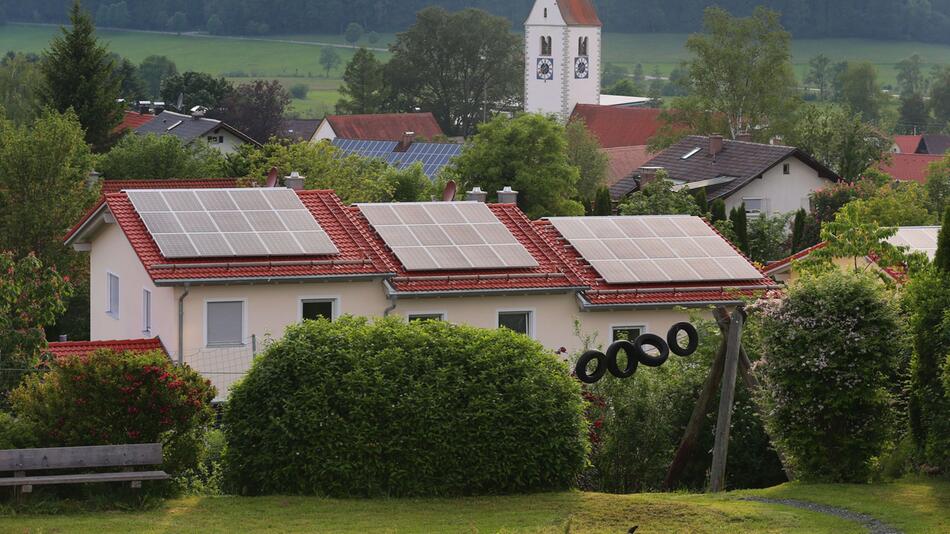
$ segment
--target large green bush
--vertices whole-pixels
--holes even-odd
[[[439,322],[405,323],[394,317],[375,321],[346,317],[334,322],[308,322],[292,327],[257,360],[248,375],[232,391],[223,419],[226,435],[225,478],[230,490],[246,494],[295,493],[340,496],[403,496],[505,493],[570,487],[583,465],[587,447],[579,384],[570,377],[564,364],[535,341],[506,330],[485,330]]]
[[[784,299],[763,301],[759,305],[761,328],[762,369],[765,380],[762,399],[769,415],[766,423],[780,448],[784,450],[795,471],[802,479],[841,482],[862,482],[867,480],[873,460],[882,450],[892,428],[891,396],[887,389],[895,372],[897,358],[907,358],[902,352],[901,334],[896,311],[882,285],[869,275],[843,272],[836,270],[804,279],[792,286]]]
[[[139,353],[102,350],[86,356],[71,356],[52,361],[49,371],[30,375],[10,396],[13,413],[21,423],[33,429],[39,446],[50,447],[144,443],[161,442],[164,448],[166,470],[175,473],[194,466],[200,454],[201,435],[214,418],[210,403],[216,393],[210,383],[190,368],[174,366],[161,352]]]

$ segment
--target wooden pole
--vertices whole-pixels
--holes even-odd
[[[727,341],[725,360],[715,438],[709,488],[711,492],[719,492],[724,490],[725,480],[725,471],[728,453],[728,446],[734,400],[742,330],[744,319],[744,313],[740,306],[732,315]]]

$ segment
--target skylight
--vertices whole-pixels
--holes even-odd
[[[681,157],[681,159],[685,160],[688,159],[697,153],[701,150],[701,147],[696,147]]]

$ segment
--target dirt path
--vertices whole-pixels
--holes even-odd
[[[865,526],[871,534],[904,534],[899,530],[886,524],[871,516],[841,508],[799,500],[791,499],[775,499],[756,497],[746,497],[739,500],[758,502],[768,504],[773,504],[784,505],[830,515],[853,521],[859,522]]]

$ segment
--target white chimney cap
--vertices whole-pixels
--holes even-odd
[[[475,193],[483,193],[484,191],[479,186],[475,186],[470,192]]]

